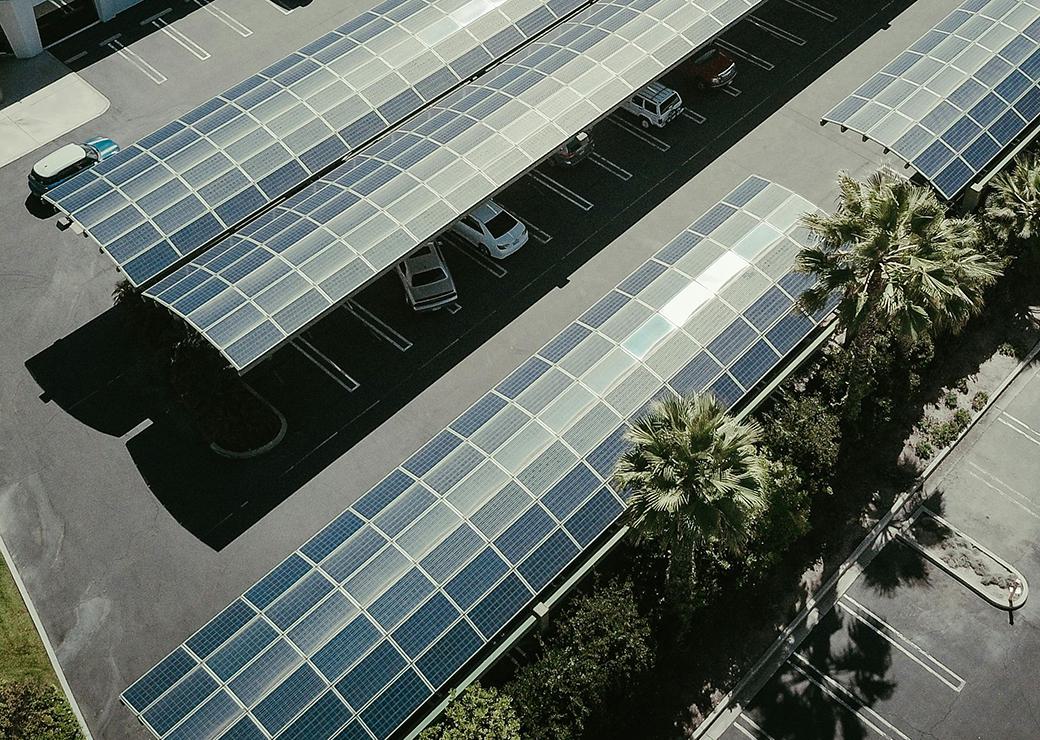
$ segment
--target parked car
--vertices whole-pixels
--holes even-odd
[[[592,152],[594,148],[593,140],[588,132],[581,131],[570,139],[553,154],[549,161],[553,165],[567,167],[574,166],[588,157]]]
[[[114,155],[119,152],[119,146],[111,139],[98,137],[81,144],[70,143],[65,145],[41,159],[33,167],[28,177],[29,190],[36,195],[40,196],[53,189],[78,173]]]
[[[652,125],[658,127],[662,127],[679,115],[683,109],[682,100],[678,93],[658,82],[652,82],[639,90],[622,104],[622,108],[638,118],[643,128],[648,128]]]
[[[680,67],[681,71],[696,83],[699,88],[704,89],[724,87],[732,82],[736,75],[736,64],[730,57],[716,47],[710,46],[695,55]]]
[[[450,230],[479,249],[487,256],[497,259],[502,259],[512,254],[528,242],[529,236],[526,226],[515,217],[492,200],[488,200],[471,211],[453,224]]]
[[[428,241],[404,260],[397,264],[396,269],[403,286],[408,304],[416,311],[428,311],[441,308],[457,300],[455,284],[439,246],[433,241]]]

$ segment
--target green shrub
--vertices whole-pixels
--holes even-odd
[[[1010,342],[1003,342],[998,348],[998,353],[1003,356],[1017,358],[1019,354],[1015,345]]]
[[[914,451],[918,458],[922,460],[928,460],[934,455],[935,449],[931,442],[926,439],[921,439],[914,445]]]
[[[427,728],[420,734],[420,740],[520,740],[520,724],[509,695],[498,691],[494,687],[484,688],[475,682],[460,694],[453,697],[437,724]]]
[[[958,409],[954,414],[951,421],[956,429],[958,434],[962,431],[967,428],[971,421],[972,417],[970,412],[966,409]]]
[[[840,421],[837,413],[824,399],[820,393],[807,393],[797,396],[782,392],[769,414],[763,420],[763,446],[769,458],[791,467],[797,471],[801,479],[800,485],[807,487],[812,495],[830,492],[830,483],[838,457],[840,438]]]
[[[946,393],[943,398],[944,405],[949,409],[957,409],[959,402],[959,397],[957,393],[951,390]]]
[[[989,400],[988,392],[980,391],[975,393],[971,401],[971,406],[974,411],[979,412],[985,407]]]
[[[0,738],[7,740],[75,740],[81,737],[77,720],[63,694],[53,685],[32,680],[0,683]]]
[[[639,614],[631,581],[616,580],[604,585],[597,585],[591,593],[574,598],[559,616],[549,636],[541,640],[542,653],[536,661],[521,668],[505,691],[511,696],[525,737],[534,740],[575,740],[581,737],[591,716],[603,711],[605,704],[624,695],[632,679],[650,666],[651,661],[650,628],[648,621]]]

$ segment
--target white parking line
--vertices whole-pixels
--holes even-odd
[[[1034,444],[1040,447],[1040,437],[1030,434],[1031,429],[1027,426],[1023,424],[1022,425],[1025,429],[1020,428],[1020,422],[1014,424],[1010,423],[1001,416],[997,420],[1020,435]],[[1005,412],[1004,416],[1008,416],[1013,420],[1015,419]]]
[[[168,78],[149,64],[137,54],[123,45],[118,39],[118,35],[98,44],[107,47],[112,51],[123,58],[152,80],[157,85],[167,81]]]
[[[722,88],[723,92],[724,92],[732,97],[737,97],[741,94],[741,90],[731,84],[725,86]]]
[[[741,712],[739,718],[751,726],[759,735],[767,740],[776,740],[745,713]],[[761,740],[757,736],[755,740]]]
[[[460,311],[462,308],[457,302],[447,305],[446,309],[449,313],[453,315]]]
[[[954,691],[959,693],[965,686],[966,681],[955,672],[915,643],[878,615],[847,594],[841,597],[855,608],[851,608],[848,604],[838,601],[837,606],[883,638],[905,655]],[[913,652],[908,647],[913,648]]]
[[[495,277],[502,278],[506,276],[508,272],[505,268],[489,259],[479,252],[471,245],[460,237],[454,234],[449,234],[444,236],[444,241],[455,249],[460,253],[477,264]]]
[[[70,64],[87,55],[89,53],[85,50],[72,56],[67,59],[65,59],[63,63],[67,65]]]
[[[592,209],[594,204],[555,180],[542,173],[537,170],[531,170],[526,174],[534,180],[543,186],[571,203],[586,212]]]
[[[356,391],[360,384],[350,376],[346,372],[303,337],[299,336],[290,342],[293,347],[342,387],[349,392]],[[320,361],[319,356],[324,362]]]
[[[685,117],[694,122],[698,124],[703,124],[707,119],[706,117],[688,108],[684,108],[682,114]]]
[[[751,740],[759,740],[759,738],[741,725],[734,721],[732,725],[734,727],[743,734],[743,735]]]
[[[969,464],[1000,485],[1003,488],[998,488],[974,471],[969,471],[970,475],[975,478],[981,483],[1020,508],[1035,518],[1040,519],[1040,513],[1038,513],[1014,497],[1019,498],[1027,502],[1032,503],[1031,499],[1002,481],[998,478],[982,468],[969,461]]]
[[[142,26],[149,24],[161,31],[170,38],[199,59],[203,61],[208,59],[212,56],[204,49],[180,31],[169,25],[162,16],[170,12],[171,8],[167,8],[160,13],[141,22]]]
[[[795,652],[790,657],[797,660],[802,665],[797,665],[789,658],[787,662],[807,679],[839,704],[854,714],[865,724],[881,736],[891,740],[892,736],[884,731],[865,716],[868,714],[876,720],[891,730],[896,736],[905,740],[912,740],[909,737],[882,717],[870,707],[864,705],[846,688],[836,680],[821,672],[799,653]],[[857,710],[854,705],[859,705],[863,709]]]
[[[804,46],[807,41],[777,26],[754,15],[750,15],[747,19],[749,22],[777,38],[788,42],[797,46]]]
[[[199,7],[205,10],[244,38],[252,35],[253,31],[224,11],[215,7],[211,7],[212,0],[184,0],[187,2],[193,2]]]
[[[627,181],[632,178],[632,174],[615,163],[599,154],[594,152],[589,156],[591,161],[609,173],[617,177],[623,181]]]
[[[667,152],[670,148],[669,144],[646,132],[618,116],[618,114],[612,114],[606,120],[645,142],[661,152]]]
[[[413,343],[360,304],[353,300],[348,300],[344,306],[345,310],[366,325],[368,329],[394,346],[401,351],[405,352],[412,347]]]
[[[550,234],[534,224],[528,218],[518,218],[526,226],[532,238],[542,244],[547,244],[554,238]]]
[[[766,71],[771,71],[775,69],[775,65],[723,39],[718,39],[714,43],[729,54],[740,58]]]
[[[803,0],[784,0],[789,4],[795,7],[799,8],[828,22],[834,22],[838,17],[817,7]]]

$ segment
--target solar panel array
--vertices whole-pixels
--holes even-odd
[[[140,286],[200,247],[551,26],[588,0],[552,0],[542,5],[523,0],[389,0],[276,63],[52,191],[45,197],[74,219],[110,254],[134,285]]]
[[[585,9],[425,111],[322,178],[152,286],[147,293],[195,326],[240,372],[247,369],[466,212],[517,177],[572,136],[615,108],[624,98],[668,69],[758,4],[758,0],[603,0]]]
[[[791,270],[807,235],[797,219],[813,205],[780,186],[752,177],[735,189],[389,475],[124,692],[121,698],[157,736],[165,738],[387,738],[440,690],[620,517],[624,504],[608,481],[621,450],[627,421],[664,393],[712,392],[728,407],[737,402],[815,329],[825,312],[809,317],[794,305],[813,278]]]
[[[1029,126],[1040,116],[1040,0],[968,0],[826,115],[822,120],[842,125],[886,146],[918,170],[945,198],[953,199]]]

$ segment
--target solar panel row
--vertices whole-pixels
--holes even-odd
[[[77,222],[108,252],[134,285],[142,285],[194,251],[540,33],[588,0],[554,0],[536,5],[522,0],[388,0],[276,63],[52,191],[46,197]]]
[[[609,484],[612,468],[623,447],[627,421],[665,393],[713,392],[727,408],[740,400],[818,325],[824,314],[802,314],[794,302],[813,280],[791,269],[807,235],[797,219],[813,205],[786,189],[754,177],[740,185],[384,479],[123,693],[123,700],[159,737],[387,738],[451,679],[620,517],[624,502]]]
[[[755,6],[761,0],[605,0],[588,7],[411,120],[358,155],[149,288],[146,294],[167,306],[205,336],[239,371],[244,371],[461,216],[618,105],[627,96],[675,64]]]
[[[1040,3],[1036,0],[968,0],[826,115],[822,120],[839,124],[883,144],[917,169],[946,198],[953,199],[1040,116]]]

